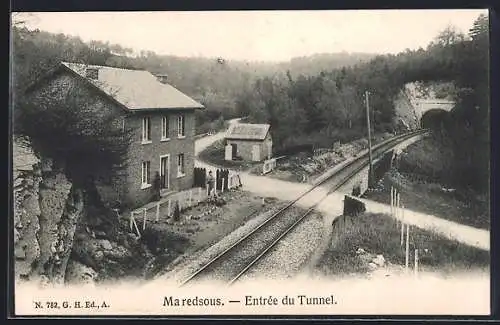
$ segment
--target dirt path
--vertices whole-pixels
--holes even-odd
[[[323,230],[321,239],[319,244],[314,251],[314,252],[309,258],[303,271],[309,274],[314,273],[316,266],[319,262],[327,250],[331,243],[333,231],[332,223],[334,218],[323,217]]]
[[[429,215],[409,210],[405,210],[405,221],[420,228],[436,232],[465,244],[485,250],[489,251],[490,243],[490,235],[489,231],[468,226]],[[292,200],[312,187],[312,185],[303,183],[296,183],[275,179],[269,177],[253,175],[242,172],[240,176],[242,184],[242,190],[248,191],[263,196],[270,197],[274,197],[281,200]],[[326,218],[325,223],[330,222],[343,211],[343,193],[332,193],[318,205],[317,211],[323,214]],[[196,140],[195,149],[196,155],[215,141],[222,139],[224,136],[224,131],[214,135]],[[368,200],[361,199],[366,205],[367,211],[378,213],[390,213],[390,205],[383,204]],[[309,208],[316,202],[318,198],[323,196],[327,193],[327,189],[319,187],[313,191],[317,193],[317,195],[308,200],[300,200],[296,203],[303,208]],[[207,164],[196,159],[195,166],[208,166],[209,170],[215,168]],[[231,120],[231,123],[237,123],[237,120]]]

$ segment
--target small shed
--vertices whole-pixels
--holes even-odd
[[[231,125],[227,131],[225,136],[226,144],[226,160],[233,160],[238,157],[247,161],[261,161],[272,157],[272,139],[269,131],[271,125],[267,124],[259,124],[237,123]]]

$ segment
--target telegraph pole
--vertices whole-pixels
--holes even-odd
[[[365,91],[366,114],[367,122],[368,136],[369,156],[369,173],[368,186],[372,186],[373,176],[373,166],[372,155],[371,134],[370,118],[369,99],[369,92]]]

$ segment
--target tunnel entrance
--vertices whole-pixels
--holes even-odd
[[[441,109],[430,109],[423,114],[421,118],[421,124],[422,128],[426,128],[435,130],[439,130],[444,129],[447,120],[449,116],[449,112],[445,110]]]

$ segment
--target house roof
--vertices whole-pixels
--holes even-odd
[[[236,123],[231,125],[226,133],[225,139],[229,139],[252,140],[264,140],[267,135],[269,131],[270,125],[268,124],[254,124],[240,123]]]
[[[83,64],[77,63],[61,62],[62,65],[78,75],[95,86],[100,90],[130,110],[133,111],[144,109],[170,109],[197,108],[204,108],[204,106],[183,93],[171,85],[162,83],[155,76],[149,72],[144,70],[134,70]],[[94,80],[86,77],[86,68],[93,68],[98,69],[98,79]]]

